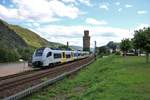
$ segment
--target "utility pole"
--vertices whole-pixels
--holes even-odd
[[[67,50],[69,47],[69,42],[67,40]]]
[[[94,41],[95,46],[94,49],[94,55],[96,61],[96,41]]]

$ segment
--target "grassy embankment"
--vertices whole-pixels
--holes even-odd
[[[66,99],[73,100],[102,100],[150,100],[150,63],[148,64],[145,63],[145,58],[143,57],[128,57],[124,58],[119,56],[109,56],[111,57],[100,59],[98,59],[92,64],[82,70],[75,75],[71,76],[70,77],[58,82],[57,83],[38,93],[36,93],[26,99],[39,100],[49,100],[53,99],[62,100]]]

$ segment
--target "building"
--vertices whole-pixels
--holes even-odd
[[[90,51],[90,41],[89,30],[84,30],[83,43],[83,51]]]

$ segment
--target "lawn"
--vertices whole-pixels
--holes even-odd
[[[24,99],[33,100],[63,100],[67,99],[72,100],[150,100],[150,63],[148,64],[145,63],[145,58],[143,57],[124,57],[126,58],[119,56],[109,56],[109,57],[97,59],[94,63],[81,70],[75,74],[65,78],[64,80],[60,81],[37,93],[32,94],[32,95]]]

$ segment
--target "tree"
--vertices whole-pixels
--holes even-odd
[[[132,45],[131,47],[131,43],[129,39],[124,39],[121,41],[120,48],[123,52],[124,56],[126,56],[127,52],[131,49]]]
[[[136,48],[143,50],[146,52],[146,60],[147,64],[149,60],[150,46],[150,27],[146,28],[145,28],[138,30],[136,30],[134,36],[133,40]]]
[[[19,53],[21,57],[19,58],[22,58],[24,60],[28,60],[32,55],[34,51],[35,50],[33,50],[30,48],[18,48],[18,53]]]
[[[98,53],[101,57],[102,56],[110,54],[110,52],[108,48],[106,47],[108,46],[102,46],[98,48]]]
[[[6,62],[7,60],[7,55],[5,50],[1,48],[0,49],[0,64],[2,62]]]
[[[117,47],[117,44],[112,41],[111,41],[107,44],[107,48],[108,47],[114,51],[112,52],[115,52]]]
[[[134,55],[138,56],[139,50],[136,46],[136,45],[133,38],[131,40],[131,44],[134,51]]]

